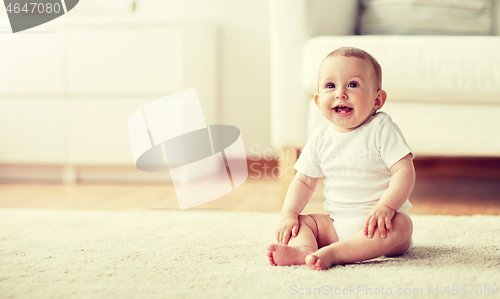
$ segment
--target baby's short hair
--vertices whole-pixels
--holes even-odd
[[[382,70],[380,65],[375,58],[365,51],[358,48],[352,47],[342,47],[333,51],[327,55],[323,61],[329,57],[338,56],[340,55],[346,57],[354,57],[366,60],[372,64],[375,74],[377,88],[380,89],[382,88]]]

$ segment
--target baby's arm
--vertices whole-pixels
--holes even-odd
[[[364,225],[363,231],[369,238],[373,237],[373,233],[377,225],[378,227],[381,238],[386,238],[386,230],[392,231],[392,227],[391,220],[395,214],[408,198],[413,188],[415,180],[415,172],[412,161],[411,154],[409,154],[394,164],[390,169],[392,176],[389,185],[389,187],[383,195],[376,206],[372,209]]]
[[[278,243],[287,245],[291,235],[295,237],[297,236],[299,225],[298,217],[309,201],[312,194],[316,187],[318,179],[307,176],[299,172],[298,171],[291,183],[287,192],[281,213],[281,217],[276,228],[276,236]]]

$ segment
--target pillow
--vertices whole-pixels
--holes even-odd
[[[357,0],[309,0],[307,4],[305,13],[308,20],[306,23],[308,27],[306,30],[310,36],[329,35],[351,35],[355,33],[356,23],[358,15],[359,6]]]
[[[361,14],[359,30],[359,34],[370,34],[387,35],[391,34],[414,35],[488,35],[492,34],[492,23],[491,0],[363,0],[362,5],[363,9]]]

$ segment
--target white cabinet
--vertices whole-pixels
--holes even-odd
[[[62,34],[55,32],[41,32],[36,34],[0,34],[0,98],[4,98],[10,96],[32,96],[36,97],[45,96],[63,96],[63,82],[64,78],[63,57]]]
[[[67,44],[68,72],[68,93],[72,95],[133,95],[150,94],[163,95],[182,89],[184,81],[183,58],[183,30],[179,25],[165,28],[135,27],[120,29],[112,28],[96,31],[92,30],[77,31],[66,35]]]
[[[72,99],[69,104],[69,111],[68,128],[71,133],[68,137],[69,142],[68,146],[69,158],[70,163],[74,165],[133,165],[134,163],[129,141],[128,130],[128,119],[132,113],[139,109],[146,104],[156,99],[154,98],[121,98],[123,97],[109,98],[102,97],[98,98],[92,98]]]
[[[19,164],[60,165],[66,168],[94,165],[134,165],[128,135],[128,119],[131,114],[146,104],[171,93],[196,86],[207,124],[218,124],[217,90],[218,86],[217,35],[215,26],[209,23],[185,22],[171,23],[160,21],[134,19],[78,20],[68,19],[55,22],[49,33],[0,34],[0,164]]]
[[[14,99],[0,99],[0,163],[9,163],[24,164],[28,163],[39,164],[60,164],[64,162],[65,153],[65,149],[63,117],[63,99],[16,98]]]

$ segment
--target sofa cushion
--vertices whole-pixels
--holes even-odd
[[[409,34],[472,35],[490,35],[492,30],[491,9],[490,0],[462,0],[458,1],[444,0],[362,0],[363,8],[360,20],[360,34]]]
[[[306,43],[304,50],[304,59],[303,84],[308,95],[312,96],[317,90],[317,77],[319,66],[326,55],[338,47],[351,46],[361,48],[375,57],[381,65],[383,72],[383,88],[388,94],[388,100],[395,101],[424,101],[473,104],[488,103],[500,104],[500,47],[500,36],[322,36],[313,38]]]

